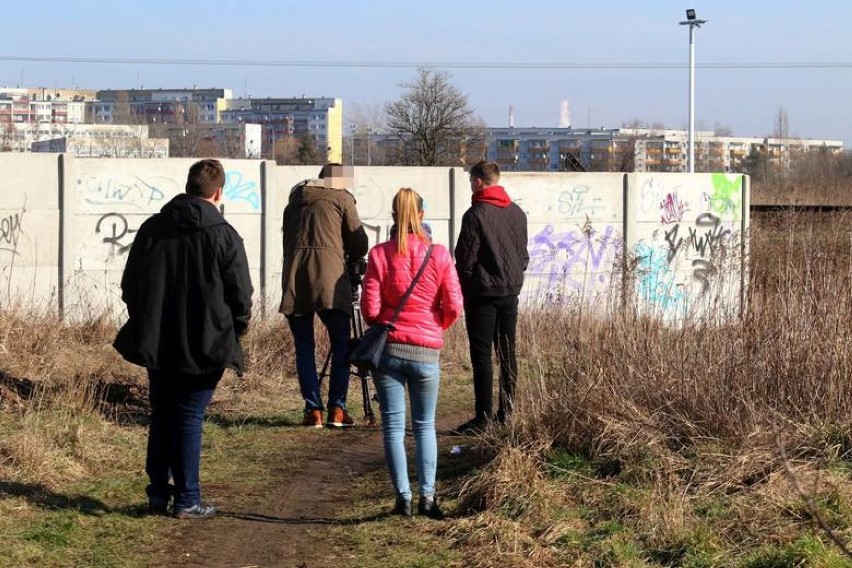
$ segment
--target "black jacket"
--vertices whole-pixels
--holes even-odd
[[[459,237],[455,249],[456,266],[465,300],[483,296],[494,297],[520,294],[525,273],[529,260],[527,245],[527,216],[517,204],[511,203],[506,207],[499,207],[490,203],[476,202],[464,213]]]
[[[245,249],[241,238],[213,204],[199,198],[182,194],[177,196],[141,225],[130,250],[121,284],[123,298],[130,318],[115,337],[114,346],[127,361],[152,369],[199,374],[230,367],[242,372],[246,364],[237,338],[245,333],[250,319],[252,288]]]

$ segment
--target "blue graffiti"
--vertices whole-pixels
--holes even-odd
[[[244,181],[242,172],[236,171],[229,171],[225,173],[226,178],[225,185],[223,189],[223,193],[226,198],[232,201],[245,201],[255,210],[260,209],[260,196],[256,189],[256,182],[249,180]]]
[[[637,262],[636,292],[638,297],[646,303],[660,308],[665,311],[671,310],[677,313],[686,313],[689,307],[689,300],[688,295],[676,281],[676,274],[671,268],[665,250],[652,248],[645,243],[637,243],[634,248],[634,252]]]
[[[141,210],[148,210],[153,204],[163,201],[167,193],[172,192],[173,188],[164,189],[163,186],[169,185],[174,186],[174,182],[167,178],[154,177],[147,180],[137,176],[128,183],[120,181],[91,177],[84,183],[82,179],[77,181],[78,186],[84,187],[87,194],[85,201],[90,204],[97,205],[113,205],[117,204],[128,205]]]

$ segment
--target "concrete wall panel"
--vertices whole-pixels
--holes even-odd
[[[562,304],[576,301],[580,297],[587,303],[605,307],[621,298],[621,273],[620,266],[623,236],[624,210],[623,205],[624,179],[622,174],[526,173],[506,173],[501,176],[501,182],[510,196],[527,214],[529,240],[527,244],[530,260],[522,295],[526,302],[536,305]]]
[[[666,319],[680,320],[689,317],[725,319],[739,312],[742,275],[744,220],[743,213],[747,207],[742,175],[710,174],[701,175],[679,174],[630,174],[628,185],[631,189],[628,205],[628,226],[626,246],[635,262],[634,289],[637,310]]]
[[[3,189],[0,193],[0,209],[19,209],[25,205],[29,210],[38,209],[56,210],[60,207],[58,199],[59,193],[59,154],[27,154],[0,152],[0,171],[3,181]]]

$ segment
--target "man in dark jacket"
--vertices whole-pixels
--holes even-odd
[[[185,194],[177,196],[142,224],[130,249],[121,284],[129,318],[116,337],[114,346],[125,359],[148,369],[151,412],[146,467],[150,482],[146,490],[152,514],[166,514],[170,497],[174,497],[173,514],[179,518],[203,518],[215,515],[215,508],[201,501],[199,473],[203,416],[226,366],[242,373],[245,364],[238,338],[246,332],[251,313],[252,288],[245,249],[241,238],[216,207],[222,196],[225,176],[221,163],[216,160],[202,160],[190,167]],[[170,473],[175,483],[172,489],[169,484]]]
[[[517,376],[516,329],[518,310],[518,299],[529,258],[527,246],[527,217],[519,206],[512,202],[502,186],[498,185],[500,173],[498,165],[493,162],[480,161],[472,166],[469,171],[472,194],[472,205],[463,216],[461,229],[455,250],[456,265],[464,298],[465,316],[473,374],[475,401],[475,417],[457,428],[458,433],[467,434],[481,432],[493,417],[493,380],[492,357],[496,343],[500,372],[500,393],[497,420],[503,423],[511,410]]]
[[[327,164],[320,170],[319,179],[303,181],[292,189],[283,216],[283,240],[282,299],[279,311],[285,315],[293,335],[297,370],[301,393],[305,402],[303,425],[309,427],[323,427],[322,413],[324,409],[316,366],[314,334],[314,314],[318,315],[328,333],[331,355],[326,426],[338,428],[352,426],[354,421],[345,409],[350,372],[346,356],[353,306],[353,290],[346,263],[360,260],[368,252],[368,239],[357,212],[354,197],[345,188],[351,180],[351,168],[345,168],[339,164]]]

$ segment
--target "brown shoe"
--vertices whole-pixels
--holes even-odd
[[[315,409],[305,411],[302,426],[313,428],[323,428],[322,414],[321,410]]]
[[[329,406],[328,416],[325,426],[333,428],[345,428],[354,426],[354,420],[345,409],[335,406]]]

